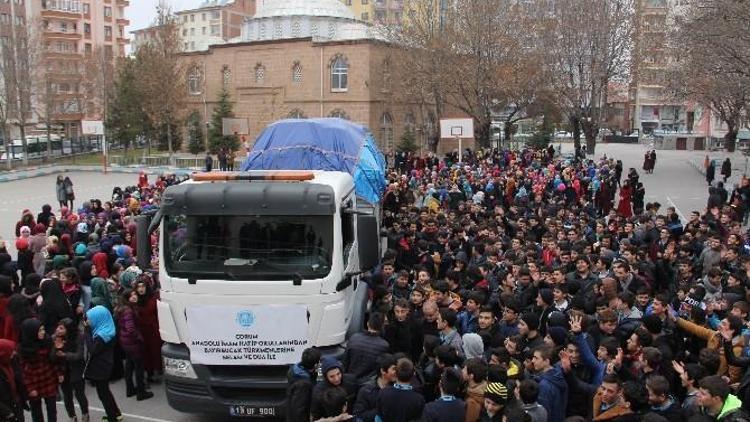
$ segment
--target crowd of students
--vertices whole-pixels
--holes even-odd
[[[623,175],[622,163],[609,158],[556,157],[552,147],[546,150],[466,152],[460,165],[455,154],[444,157],[398,154],[388,177],[389,184],[383,200],[383,224],[389,250],[368,280],[372,298],[365,332],[354,335],[339,358],[309,347],[288,373],[286,410],[288,421],[549,421],[747,421],[750,408],[750,345],[749,313],[750,249],[741,223],[750,200],[750,185],[745,179],[729,200],[712,202],[707,210],[691,212],[689,221],[682,221],[674,208],[663,209],[659,202],[643,203],[645,187],[634,168]]]
[[[160,194],[168,186],[182,181],[172,176],[163,176],[150,184],[145,173],[140,174],[137,185],[114,189],[110,200],[86,200],[77,211],[66,207],[71,203],[63,203],[57,212],[48,204],[37,215],[25,209],[15,228],[17,256],[13,260],[4,241],[0,246],[0,421],[24,421],[24,410],[29,410],[34,421],[57,420],[56,400],[61,396],[69,421],[90,421],[86,382],[95,389],[106,414],[102,420],[117,421],[124,419],[115,399],[108,386],[111,380],[125,377],[127,399],[145,400],[153,397],[149,385],[160,380],[161,362],[157,313],[158,285],[149,272],[141,272],[134,260],[136,249],[134,216],[158,205]]]

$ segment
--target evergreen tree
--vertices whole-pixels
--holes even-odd
[[[418,145],[417,145],[414,133],[410,130],[406,130],[402,136],[400,142],[397,147],[397,152],[416,152],[418,149]]]
[[[235,136],[223,136],[223,119],[233,117],[232,104],[230,101],[230,94],[223,88],[218,95],[217,103],[214,109],[211,121],[211,126],[208,132],[209,140],[209,148],[212,153],[216,153],[221,149],[225,147],[230,151],[235,151],[239,149],[239,139]]]
[[[196,155],[203,151],[205,147],[201,123],[200,114],[194,110],[188,118],[187,130],[188,136],[188,149],[190,153]]]
[[[118,69],[114,86],[114,93],[112,101],[110,101],[106,126],[113,139],[127,148],[138,136],[143,135],[146,129],[148,119],[141,106],[141,97],[134,59],[124,58]]]
[[[173,149],[173,151],[178,151],[181,149],[182,141],[182,134],[177,123],[171,123],[169,129],[166,123],[164,123],[156,130],[157,148],[161,151],[169,151],[170,145]],[[171,138],[171,146],[170,144],[170,137]]]

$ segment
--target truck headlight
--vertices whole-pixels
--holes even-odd
[[[163,360],[165,374],[172,376],[186,378],[197,379],[197,375],[194,370],[190,361],[189,360],[172,358],[164,357]]]

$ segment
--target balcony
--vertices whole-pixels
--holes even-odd
[[[382,10],[386,9],[386,1],[384,0],[378,0],[374,2],[374,8],[377,10]]]
[[[130,44],[130,39],[121,37],[118,37],[117,39],[117,43],[124,44]]]
[[[130,20],[123,18],[119,18],[115,20],[118,25],[126,26],[130,25]]]
[[[80,1],[76,0],[42,0],[42,13],[47,12],[52,12],[71,13],[75,14],[80,15],[82,9]]]
[[[82,17],[81,12],[76,12],[46,9],[41,11],[41,17],[44,18],[61,19],[66,20],[77,21]]]
[[[48,39],[62,39],[76,41],[82,39],[82,34],[74,32],[66,32],[52,31],[48,30],[44,32],[44,37]]]
[[[116,0],[116,4],[119,6],[128,7],[130,4],[131,3],[127,0]]]

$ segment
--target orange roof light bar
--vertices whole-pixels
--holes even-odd
[[[261,172],[201,172],[195,173],[190,177],[196,181],[209,181],[213,182],[218,181],[304,181],[314,179],[314,173],[310,171],[265,171]]]

